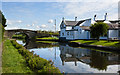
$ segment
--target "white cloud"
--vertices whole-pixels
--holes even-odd
[[[101,1],[107,2],[111,1],[114,2],[118,2],[120,0],[3,0],[3,2],[103,2]]]
[[[103,18],[105,13],[112,14],[108,16],[110,16],[114,14],[117,14],[118,13],[117,9],[118,11],[118,3],[116,2],[109,2],[111,1],[107,2],[103,1],[104,2],[76,2],[62,3],[58,3],[61,4],[57,7],[60,8],[62,10],[66,17],[67,16],[77,16],[83,18],[83,17],[86,18],[90,17],[90,18],[94,16],[96,13],[97,15],[98,19],[99,17],[102,18]],[[114,18],[116,18],[115,16]]]
[[[22,23],[22,21],[20,20],[16,21],[19,23]]]
[[[47,21],[49,22],[47,23],[51,23],[55,22],[51,19]]]
[[[40,28],[40,26],[36,26],[36,28]]]
[[[32,25],[33,26],[35,26],[34,22]]]
[[[7,25],[12,25],[20,23],[22,23],[22,20],[7,20]]]
[[[40,28],[46,28],[48,26],[44,24],[40,26],[42,27]]]
[[[27,26],[29,27],[32,26],[28,24]]]
[[[5,27],[6,30],[15,29],[21,29],[18,27],[13,27],[9,26],[11,27]]]

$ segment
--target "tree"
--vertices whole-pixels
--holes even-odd
[[[108,25],[106,23],[100,22],[99,22],[92,24],[92,26],[90,28],[90,33],[92,38],[95,38],[99,41],[100,36],[105,36],[103,35],[107,34],[108,29]]]
[[[6,24],[6,20],[4,16],[1,11],[0,9],[0,22],[4,27],[8,26]]]

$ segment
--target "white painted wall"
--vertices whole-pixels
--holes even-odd
[[[109,38],[119,37],[118,34],[118,30],[109,30]]]
[[[100,39],[107,39],[107,37],[100,37]]]
[[[72,26],[68,26],[67,25],[66,30],[71,30],[72,28]]]
[[[90,26],[91,24],[91,19],[88,19],[79,26]]]
[[[66,31],[65,30],[67,29],[63,28],[65,29],[61,29],[60,33],[60,37],[66,37]],[[63,34],[64,34],[64,35],[63,36]]]
[[[74,31],[66,31],[66,39],[71,40],[75,39],[74,38]]]

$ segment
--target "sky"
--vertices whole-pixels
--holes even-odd
[[[48,30],[55,31],[55,25],[54,21],[56,18],[56,26],[57,30],[60,30],[60,27],[59,27],[63,17],[65,17],[65,20],[75,20],[74,16],[75,17],[79,17],[77,18],[78,22],[80,20],[87,19],[91,18],[93,21],[93,18],[95,14],[97,15],[97,19],[104,19],[105,12],[106,13],[108,13],[107,20],[114,20],[118,19],[118,0],[111,1],[105,0],[86,0],[88,1],[80,0],[61,0],[45,0],[47,1],[39,0],[5,0],[3,1],[2,2],[2,11],[5,16],[7,20],[7,25],[6,29],[23,29],[40,30]]]

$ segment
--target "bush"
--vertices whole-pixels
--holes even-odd
[[[11,40],[11,42],[15,48],[17,48],[19,53],[25,58],[27,64],[30,68],[32,70],[36,72],[49,73],[60,73],[59,69],[55,68],[50,62],[45,59],[39,57],[38,55],[32,53],[35,53],[33,51],[31,52],[23,47],[23,46],[18,44],[15,40]]]

